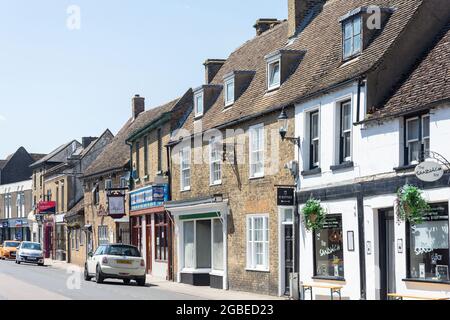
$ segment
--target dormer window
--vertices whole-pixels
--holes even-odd
[[[343,22],[343,56],[344,60],[349,59],[361,53],[362,51],[362,23],[361,16],[356,16]]]
[[[203,115],[204,111],[204,97],[203,92],[198,92],[200,93],[195,94],[194,99],[194,105],[195,113],[195,117],[200,117]]]
[[[224,97],[225,107],[227,107],[233,104],[235,100],[235,81],[234,77],[231,77],[225,80],[225,90]]]
[[[280,59],[275,59],[277,60],[269,61],[268,64],[268,90],[272,90],[276,89],[280,86],[281,82],[281,76]]]

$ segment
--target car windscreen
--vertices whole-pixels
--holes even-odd
[[[117,256],[139,257],[140,257],[140,252],[134,247],[129,246],[111,245],[113,246],[108,246],[105,253],[106,255]]]
[[[5,247],[10,248],[14,248],[19,246],[20,244],[21,243],[13,242],[6,242],[5,245]]]
[[[41,248],[41,245],[36,243],[23,243],[21,248],[23,249],[34,250],[39,250],[40,252]]]

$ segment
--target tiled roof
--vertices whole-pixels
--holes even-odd
[[[66,218],[70,218],[77,215],[82,212],[84,211],[84,197],[83,197],[67,212],[65,216]]]
[[[37,161],[31,164],[31,167],[35,167],[46,162],[51,160],[54,156],[58,154],[70,145],[77,140],[73,140],[69,142],[60,146],[54,150],[50,153],[43,157]]]
[[[288,45],[288,25],[286,21],[247,42],[231,54],[223,66],[214,78],[211,84],[222,85],[224,76],[234,71],[247,70],[256,72],[249,86],[229,110],[224,111],[224,103],[223,90],[213,106],[206,111],[203,117],[202,125],[204,130],[216,127],[222,124],[246,117],[253,116],[293,104],[338,84],[351,80],[370,71],[389,49],[424,0],[328,0],[319,14],[299,35],[292,44]],[[349,12],[357,8],[371,5],[377,5],[383,7],[395,9],[382,31],[361,54],[358,58],[347,64],[342,64],[342,26],[339,19]],[[264,57],[280,49],[306,51],[296,71],[277,90],[268,94],[266,88],[266,62]],[[190,116],[185,123],[183,128],[192,132],[194,116]]]
[[[8,162],[8,160],[0,160],[0,170],[4,168]]]
[[[45,154],[40,154],[34,153],[30,153],[30,155],[35,162],[41,159],[47,155]]]
[[[413,70],[395,91],[394,95],[390,97],[383,108],[377,111],[368,118],[368,120],[373,120],[405,114],[409,112],[413,112],[422,108],[427,108],[433,103],[445,101],[450,101],[450,22],[438,37],[433,48],[424,55]]]
[[[176,99],[166,104],[146,111],[141,114],[133,121],[129,119],[117,134],[113,140],[104,150],[85,172],[84,176],[86,177],[101,174],[107,172],[121,169],[129,163],[130,159],[130,147],[126,143],[126,139],[135,132],[141,129],[147,124],[162,115],[166,112],[170,112],[173,107],[175,106],[179,99]]]

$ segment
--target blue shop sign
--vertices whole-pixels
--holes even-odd
[[[0,224],[0,228],[8,228],[9,226],[8,221],[1,221]]]
[[[169,189],[168,184],[159,185],[149,186],[130,193],[131,211],[136,211],[146,209],[163,205],[165,201],[169,201]]]

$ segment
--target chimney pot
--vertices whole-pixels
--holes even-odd
[[[206,84],[210,84],[211,82],[224,64],[225,64],[226,60],[220,59],[209,59],[204,62],[205,69],[205,80]]]
[[[82,145],[83,149],[87,148],[92,142],[98,139],[98,137],[82,137]]]
[[[141,95],[137,94],[132,98],[132,114],[133,120],[137,118],[139,115],[140,114],[145,111],[145,98],[139,96]]]
[[[260,18],[262,19],[258,19],[253,27],[257,30],[256,31],[257,36],[261,35],[262,34],[268,30],[281,23],[279,20],[271,18]]]

